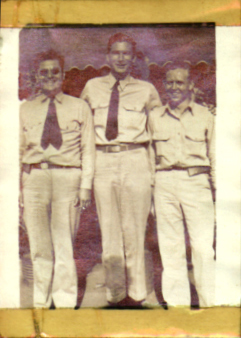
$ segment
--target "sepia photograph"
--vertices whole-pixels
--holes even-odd
[[[158,4],[154,1],[77,1],[46,1],[4,2],[0,36],[0,110],[0,177],[0,211],[1,215],[0,238],[0,337],[165,337],[240,337],[240,137],[240,28],[236,16],[238,6],[235,2],[225,7],[230,0],[218,0],[212,4],[183,1]]]
[[[19,38],[19,98],[22,102],[20,110],[20,159],[21,163],[20,194],[20,212],[21,307],[54,308],[104,307],[109,308],[140,308],[178,306],[187,306],[193,309],[213,306],[215,294],[215,220],[214,216],[215,194],[215,137],[216,91],[215,24],[184,24],[186,25],[70,26],[49,28],[28,26],[21,30]]]

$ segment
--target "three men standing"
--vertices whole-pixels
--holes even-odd
[[[153,84],[133,78],[130,73],[135,60],[136,42],[127,35],[118,32],[109,39],[107,57],[111,70],[110,74],[88,81],[79,99],[63,94],[61,90],[63,78],[63,60],[54,50],[38,55],[36,70],[42,93],[21,105],[20,120],[20,139],[25,223],[28,231],[34,277],[34,307],[49,307],[52,299],[57,307],[75,307],[77,298],[77,277],[73,254],[73,243],[78,227],[80,207],[88,207],[95,163],[94,190],[102,237],[102,260],[105,271],[107,300],[112,305],[117,306],[128,297],[132,304],[139,304],[147,297],[145,269],[144,244],[147,219],[151,205],[152,187],[155,183],[155,204],[160,252],[164,269],[162,286],[164,298],[170,305],[190,305],[190,294],[185,252],[184,221],[186,223],[190,238],[195,279],[200,305],[204,307],[213,305],[214,285],[214,253],[212,248],[214,228],[214,209],[209,179],[209,173],[215,188],[214,116],[207,109],[193,102],[191,98],[193,84],[190,78],[190,70],[186,63],[172,64],[167,68],[165,85],[169,100],[164,107]],[[95,117],[93,125],[90,107]]]
[[[77,300],[77,276],[75,262],[73,256],[73,244],[79,223],[80,207],[85,208],[89,205],[94,169],[95,148],[92,115],[87,103],[80,99],[63,94],[62,90],[64,59],[58,54],[51,50],[36,57],[35,64],[37,79],[41,89],[41,95],[23,103],[20,110],[20,158],[22,165],[22,178],[24,213],[24,219],[29,238],[31,258],[33,266],[34,294],[33,307],[49,307],[52,300],[56,307],[75,307]]]
[[[155,207],[157,219],[157,226],[159,245],[164,271],[162,277],[162,288],[164,299],[171,305],[190,305],[190,293],[187,269],[184,229],[184,220],[186,223],[190,239],[194,271],[195,284],[199,298],[199,303],[202,308],[214,305],[214,291],[215,275],[213,242],[214,234],[214,207],[209,179],[209,173],[215,190],[215,150],[214,115],[206,108],[197,104],[191,99],[193,83],[190,77],[190,70],[187,63],[171,63],[167,68],[166,73],[165,86],[169,102],[158,111],[151,112],[149,118],[149,124],[155,151],[156,170],[155,181]]]
[[[130,74],[135,57],[135,41],[130,37],[119,32],[111,37],[108,44],[107,58],[111,71],[109,75],[93,79],[88,81],[82,93],[81,97],[87,101],[94,114],[94,124],[96,139],[96,165],[94,181],[94,190],[102,237],[102,257],[106,278],[107,300],[111,303],[117,304],[128,296],[137,303],[144,300],[147,295],[145,276],[144,243],[147,219],[151,204],[151,165],[148,154],[149,136],[147,129],[147,117],[149,113],[161,108],[161,103],[158,93],[152,84],[133,78]]]

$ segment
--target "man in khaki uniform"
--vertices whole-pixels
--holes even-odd
[[[133,78],[130,74],[132,64],[135,60],[135,41],[130,37],[122,33],[118,33],[111,37],[108,44],[107,59],[112,71],[107,76],[99,77],[88,81],[82,93],[81,97],[88,102],[93,112],[96,143],[96,167],[94,179],[94,189],[98,215],[102,234],[103,264],[105,269],[107,298],[110,304],[120,305],[122,300],[128,295],[131,299],[129,304],[137,304],[147,297],[145,278],[144,242],[147,219],[151,203],[151,170],[148,152],[149,136],[146,127],[148,114],[162,106],[158,93],[152,84]]]
[[[172,64],[167,68],[165,86],[169,102],[158,111],[151,112],[149,122],[155,153],[156,170],[155,181],[155,207],[156,211],[159,246],[163,265],[162,289],[164,298],[170,305],[190,305],[190,293],[186,257],[184,231],[184,218],[186,222],[191,244],[195,283],[201,308],[214,305],[214,252],[213,248],[214,228],[214,207],[209,179],[209,174],[215,190],[215,129],[214,115],[206,108],[197,104],[191,99],[193,84],[190,78],[190,70],[187,63]]]
[[[56,307],[76,307],[78,289],[76,268],[73,256],[73,245],[76,233],[79,225],[80,207],[84,208],[89,204],[94,168],[95,149],[93,124],[91,111],[85,101],[63,94],[62,89],[64,59],[54,51],[50,51],[37,55],[35,62],[36,73],[41,89],[40,95],[23,103],[20,110],[20,157],[22,165],[22,175],[24,219],[28,234],[33,271],[34,292],[33,303],[34,307],[49,307],[52,300]]]

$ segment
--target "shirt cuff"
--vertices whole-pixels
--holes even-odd
[[[80,188],[83,189],[87,189],[91,190],[92,188],[92,179],[91,179],[86,178],[82,179]]]

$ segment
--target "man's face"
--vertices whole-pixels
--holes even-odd
[[[62,87],[63,78],[63,74],[58,60],[45,60],[40,63],[37,75],[39,81],[43,92],[48,95],[50,94],[55,95],[59,92],[61,91]]]
[[[173,70],[169,70],[166,74],[165,88],[169,98],[169,101],[172,105],[177,106],[185,100],[190,97],[190,91],[192,90],[193,86],[192,82],[189,79],[189,71],[186,69],[180,68],[178,68]]]
[[[130,71],[131,66],[133,61],[134,61],[133,51],[131,43],[127,42],[116,42],[111,46],[111,50],[107,56],[107,60],[111,68],[112,73],[122,76],[128,74]]]

